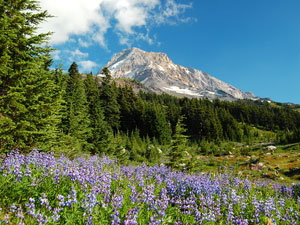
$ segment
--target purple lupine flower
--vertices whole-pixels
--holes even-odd
[[[48,223],[48,219],[47,216],[45,216],[40,213],[39,212],[36,216],[36,220],[38,223],[39,224],[44,224]]]
[[[85,195],[85,199],[81,200],[83,201],[83,204],[81,206],[88,214],[92,214],[93,210],[94,207],[98,204],[100,203],[97,201],[97,197],[95,193],[91,192],[92,193],[89,193]]]
[[[118,211],[119,210],[114,210],[114,211],[111,216],[111,225],[119,225],[121,222],[119,215],[120,217],[120,215]]]
[[[232,204],[229,204],[228,207],[227,219],[227,223],[229,224],[233,221],[234,217],[233,206]]]
[[[135,185],[133,185],[129,184],[130,190],[131,188],[131,193],[130,197],[129,197],[132,203],[135,203],[137,200],[138,194],[137,194]]]
[[[248,220],[247,219],[237,218],[234,220],[234,224],[241,225],[248,225]]]
[[[62,208],[54,208],[52,213],[54,214],[49,218],[51,218],[53,222],[58,222],[60,218],[60,215],[58,214],[61,210],[62,212]]]
[[[112,197],[111,201],[111,205],[115,208],[117,209],[122,207],[123,203],[123,195],[120,193],[122,193],[121,191],[117,191]]]
[[[32,176],[32,172],[30,167],[28,166],[30,165],[26,165],[26,171],[24,173],[25,175],[23,176],[27,177],[31,177]]]
[[[24,220],[24,213],[22,209],[23,208],[18,208],[18,213],[17,211],[16,217],[22,220],[23,218]]]
[[[111,225],[115,225],[120,224],[121,220],[120,219],[120,214],[118,210],[123,206],[123,194],[122,196],[121,191],[117,191],[112,197],[111,202],[112,207],[113,205],[113,212],[111,216],[112,222],[111,220]]]
[[[35,217],[37,216],[37,213],[35,207],[35,199],[31,198],[29,198],[29,203],[26,203],[25,205],[26,209],[26,213],[27,213],[32,216]]]
[[[126,219],[124,221],[124,225],[138,225],[137,219],[139,211],[140,210],[139,207],[134,207],[136,208],[129,209],[128,214],[127,212]]]
[[[232,189],[231,192],[231,201],[235,204],[239,203],[241,198],[239,195],[238,196],[235,189]]]
[[[63,201],[64,201],[65,197],[62,195],[58,194],[57,197],[58,200]]]
[[[13,213],[17,211],[18,207],[14,204],[12,204],[11,206],[10,204],[9,211]]]
[[[154,190],[155,192],[155,188],[154,184],[151,184],[143,188],[142,193],[140,196],[141,201],[146,203],[150,205],[151,204],[153,203],[155,197]]]
[[[166,214],[166,210],[168,206],[170,199],[168,195],[167,194],[167,190],[166,188],[162,188],[160,192],[160,196],[158,200],[157,198],[155,201],[155,206],[156,204],[158,208],[157,212],[159,216],[164,217]]]
[[[74,186],[72,186],[71,192],[70,190],[68,197],[67,195],[67,200],[65,202],[61,201],[62,203],[63,204],[59,206],[65,206],[72,207],[73,204],[77,204],[78,200],[77,202],[77,191],[76,191]]]
[[[264,207],[264,211],[266,216],[270,218],[272,218],[273,214],[272,216],[273,213],[272,212],[276,211],[275,202],[273,198],[271,197],[269,197],[265,202]]]
[[[158,225],[162,223],[164,221],[161,219],[157,217],[159,216],[155,215],[150,217],[150,221],[149,221],[148,225]]]
[[[255,196],[253,197],[252,198],[252,204],[254,207],[253,221],[251,222],[258,223],[259,223],[260,213],[260,205],[259,200],[258,202]]]
[[[41,207],[42,205],[49,206],[49,202],[47,198],[47,196],[44,192],[42,195],[43,196],[39,198],[40,202]]]

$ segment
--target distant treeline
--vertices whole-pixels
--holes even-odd
[[[32,132],[31,139],[26,139],[22,136],[17,136],[13,133],[6,132],[8,140],[14,140],[10,143],[2,139],[2,147],[25,149],[36,147],[47,149],[63,148],[72,150],[76,152],[87,151],[94,153],[108,153],[115,148],[114,140],[134,135],[139,137],[141,141],[155,142],[160,145],[170,144],[179,120],[185,128],[184,134],[194,143],[200,143],[204,140],[210,142],[234,141],[241,142],[255,138],[255,133],[250,131],[254,127],[263,130],[275,132],[278,136],[278,141],[283,143],[300,142],[300,113],[296,111],[287,105],[278,105],[265,102],[245,100],[241,100],[234,102],[215,100],[201,99],[179,98],[165,94],[146,93],[142,92],[136,94],[130,86],[117,86],[108,69],[104,68],[102,78],[88,74],[79,74],[77,63],[73,62],[66,74],[60,69],[48,71],[51,75],[55,91],[55,119],[51,125],[52,129],[45,133]],[[43,104],[41,101],[35,104]],[[31,132],[25,130],[25,134]]]
[[[76,63],[72,63],[68,74],[56,73],[57,80],[64,97],[65,106],[61,122],[59,126],[65,135],[76,136],[76,140],[82,140],[83,145],[95,152],[99,148],[103,148],[103,142],[107,147],[109,138],[121,133],[126,135],[137,134],[142,140],[149,139],[162,145],[169,144],[175,132],[179,120],[186,129],[185,133],[191,141],[198,143],[204,140],[209,142],[224,141],[234,141],[241,142],[255,138],[255,133],[250,131],[254,127],[263,130],[275,132],[278,136],[278,141],[287,143],[300,141],[299,131],[300,123],[300,113],[288,106],[272,105],[266,102],[241,100],[234,102],[215,100],[201,99],[179,98],[165,94],[145,93],[141,92],[136,94],[130,86],[117,87],[107,68],[103,69],[104,78],[97,78],[91,74],[87,75],[85,79],[79,74]],[[82,90],[73,96],[80,87]],[[74,123],[78,126],[72,129]]]

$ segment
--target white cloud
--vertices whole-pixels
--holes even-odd
[[[64,50],[60,51],[60,54],[62,58],[66,59],[67,60],[63,63],[70,64],[73,62],[85,62],[89,55],[90,54],[80,51],[78,48],[73,51],[69,50]],[[87,63],[90,64],[91,66],[91,63]]]
[[[180,4],[173,0],[62,0],[41,0],[41,4],[42,8],[48,10],[51,15],[56,17],[49,18],[47,22],[43,23],[41,27],[41,32],[53,31],[54,33],[51,39],[51,44],[61,44],[67,42],[76,35],[90,37],[84,41],[79,38],[78,42],[80,46],[87,47],[93,42],[96,42],[106,48],[106,42],[105,35],[110,29],[118,34],[120,39],[120,44],[129,44],[127,40],[142,39],[150,43],[154,42],[149,35],[149,30],[153,25],[170,24],[175,24],[178,22],[187,22],[189,19],[183,16],[186,9],[192,6],[189,4]]]
[[[61,58],[60,57],[61,51],[60,50],[56,50],[52,52],[52,56],[54,60],[60,60]]]
[[[74,50],[76,51],[71,52],[72,57],[77,58],[84,58],[88,57],[89,54],[87,53],[82,52],[78,49]]]
[[[90,43],[89,43],[85,41],[80,38],[79,38],[78,42],[81,47],[85,47],[86,48],[90,46]]]
[[[84,59],[83,61],[79,61],[78,64],[80,67],[81,72],[91,72],[93,68],[99,68],[99,65],[96,63],[92,61],[88,60],[85,61]]]

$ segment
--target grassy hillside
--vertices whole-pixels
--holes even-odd
[[[291,145],[279,145],[274,152],[269,151],[265,149],[267,147],[260,145],[255,145],[251,146],[247,145],[233,147],[229,154],[219,156],[211,155],[199,155],[196,157],[198,162],[197,163],[199,167],[199,171],[206,172],[211,172],[215,173],[220,172],[232,172],[237,175],[242,177],[255,180],[258,179],[268,179],[283,183],[290,183],[299,182],[300,178],[300,144],[293,144]]]

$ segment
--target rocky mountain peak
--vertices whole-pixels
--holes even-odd
[[[106,65],[114,75],[114,77],[121,77],[133,75],[131,70],[133,69],[134,70],[138,68],[146,67],[151,68],[162,68],[160,67],[170,64],[174,64],[173,63],[168,57],[165,53],[161,53],[147,52],[137,48],[131,48],[122,51],[114,56],[108,64]],[[130,71],[130,75],[128,75],[129,73]]]
[[[254,95],[250,93],[245,93],[234,87],[208,74],[196,69],[184,67],[173,63],[171,59],[164,53],[147,52],[137,48],[129,48],[131,49],[126,49],[117,54],[110,60],[106,66],[111,72],[113,78],[129,78],[137,80],[143,83],[147,87],[153,91],[159,93],[165,92],[173,95],[180,96],[195,97],[197,98],[206,97],[211,99],[218,98],[229,100],[244,99],[254,98]]]

